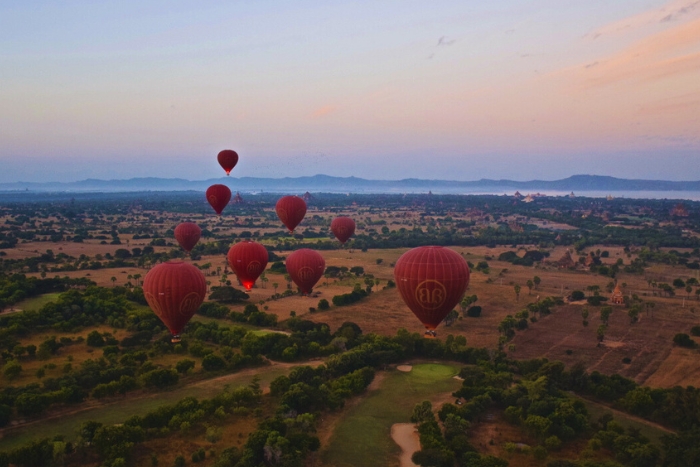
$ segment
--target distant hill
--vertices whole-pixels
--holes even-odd
[[[64,183],[54,182],[40,183],[26,182],[0,183],[0,191],[7,192],[27,191],[34,192],[119,192],[142,191],[203,191],[213,183],[223,183],[230,187],[232,191],[257,192],[301,193],[306,192],[355,193],[409,193],[416,192],[453,193],[505,192],[519,190],[528,192],[543,191],[579,192],[592,191],[614,192],[619,191],[700,191],[700,181],[675,181],[620,179],[615,177],[591,175],[575,175],[565,179],[551,181],[541,180],[523,181],[482,179],[477,181],[457,181],[414,179],[392,180],[371,180],[354,177],[336,177],[324,175],[317,175],[293,178],[280,178],[224,177],[216,179],[193,181],[181,179],[147,178],[135,178],[124,180],[103,180],[93,179]]]

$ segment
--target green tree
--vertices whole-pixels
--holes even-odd
[[[18,377],[22,371],[22,367],[18,361],[14,360],[10,360],[4,365],[3,370],[4,375],[8,380],[12,380]]]
[[[516,296],[516,301],[519,301],[519,295],[521,291],[521,286],[517,284],[515,286],[514,284],[514,289]]]
[[[533,281],[536,289],[538,288],[541,282],[541,278],[538,276],[534,276]]]

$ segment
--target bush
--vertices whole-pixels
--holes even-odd
[[[482,307],[480,306],[471,306],[467,311],[467,316],[472,317],[480,317],[482,311]]]
[[[573,301],[577,301],[585,299],[585,293],[582,291],[576,290],[571,292],[571,300]]]
[[[321,299],[318,303],[317,308],[322,311],[324,310],[328,310],[330,307],[330,306],[329,302],[325,299]]]
[[[674,336],[673,340],[674,344],[679,346],[689,348],[693,348],[697,346],[696,342],[687,334],[683,333],[679,333]]]
[[[179,360],[176,364],[176,371],[181,374],[184,374],[195,367],[195,362],[191,360],[187,359]]]
[[[202,362],[202,368],[207,371],[218,371],[224,369],[226,366],[226,362],[220,357],[216,355],[210,354],[205,356]]]
[[[22,366],[15,360],[11,360],[7,363],[6,363],[3,369],[3,373],[6,378],[10,380],[14,379],[18,377],[22,371]]]
[[[691,329],[691,334],[694,336],[700,336],[700,326],[693,326]]]
[[[105,345],[105,341],[102,335],[97,331],[93,331],[88,334],[86,341],[87,346],[95,347],[101,347]]]

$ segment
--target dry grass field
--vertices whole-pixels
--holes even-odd
[[[658,281],[672,282],[675,277],[694,277],[697,273],[677,266],[654,265],[644,276],[618,273],[618,282],[625,285],[624,293],[637,295],[656,304],[652,314],[642,313],[638,323],[630,325],[625,307],[615,307],[603,345],[597,346],[596,331],[600,323],[598,307],[590,307],[589,326],[582,326],[581,310],[584,305],[568,304],[516,334],[511,355],[516,358],[545,357],[571,364],[581,361],[590,369],[608,373],[616,372],[652,386],[664,386],[698,384],[700,363],[695,363],[695,350],[674,349],[672,340],[675,333],[686,332],[700,321],[694,312],[700,307],[694,299],[684,301],[680,294],[673,298],[654,297],[645,276],[654,277]],[[283,292],[287,286],[284,275],[268,272],[265,284],[260,279],[249,293],[251,302],[284,321],[293,310],[297,316],[329,324],[333,330],[346,321],[356,322],[365,332],[392,335],[400,328],[422,333],[424,328],[404,304],[395,288],[386,288],[387,281],[393,279],[393,264],[407,249],[367,250],[338,249],[320,252],[329,266],[346,267],[362,266],[365,271],[381,281],[369,297],[350,305],[313,313],[308,309],[317,308],[319,299],[331,301],[333,296],[350,292],[356,283],[364,285],[362,277],[347,277],[342,280],[321,278],[314,290],[314,297],[296,296],[274,299],[275,292]],[[517,248],[453,247],[473,264],[486,260],[489,265],[489,274],[473,270],[467,294],[476,295],[483,314],[478,318],[461,317],[450,327],[440,326],[438,335],[464,335],[472,346],[496,347],[499,338],[498,325],[507,315],[514,315],[529,303],[548,296],[566,296],[574,290],[586,291],[588,286],[599,286],[603,295],[611,279],[584,271],[561,270],[553,266],[522,267],[496,260],[503,251],[524,251],[535,247],[522,245]],[[150,241],[122,238],[123,245],[105,245],[92,240],[81,243],[61,242],[24,243],[7,251],[9,258],[35,256],[49,249],[73,256],[113,253],[120,248],[144,246]],[[142,282],[149,269],[134,267],[60,272],[59,276],[87,277],[104,287],[127,284],[129,276],[140,274]],[[211,286],[219,285],[218,267],[222,273],[226,267],[225,255],[203,257],[193,262],[200,265],[210,263],[211,267],[206,273]],[[585,251],[606,250],[611,254],[603,262],[611,265],[621,258],[626,264],[631,261],[620,247],[599,246]],[[565,254],[567,247],[556,247],[550,251],[549,261],[555,261]],[[541,284],[530,292],[525,283],[536,275],[541,278]],[[520,296],[516,299],[514,284],[521,285]],[[246,228],[233,226],[230,232],[239,233]],[[242,311],[244,304],[230,306],[232,310]],[[382,215],[373,214],[369,219],[380,220]],[[171,247],[156,247],[156,251],[166,251]],[[229,280],[235,283],[235,278],[229,271]],[[623,357],[632,360],[627,364],[622,362]]]

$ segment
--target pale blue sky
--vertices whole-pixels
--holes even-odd
[[[389,179],[412,177],[472,180],[481,178],[554,179],[587,172],[629,178],[700,179],[700,0],[620,0],[616,1],[502,0],[487,2],[443,1],[295,1],[187,2],[183,1],[55,2],[5,0],[0,5],[0,181],[69,181],[87,178],[176,177],[200,179],[223,175],[214,158],[225,147],[239,151],[240,161],[231,176],[277,177],[324,174]]]

